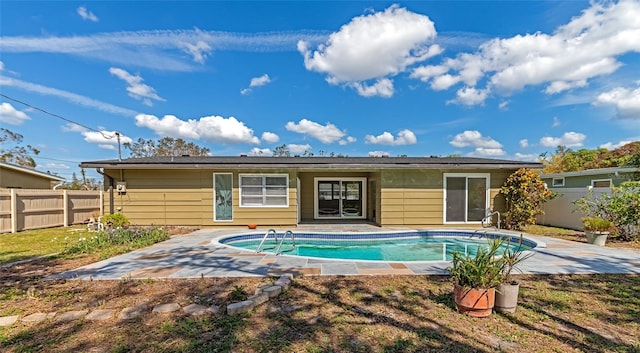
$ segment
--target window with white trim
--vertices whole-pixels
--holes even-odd
[[[559,187],[564,186],[565,182],[565,179],[563,178],[553,178],[552,181],[552,186],[555,187]]]
[[[262,174],[258,175],[250,174],[239,174],[240,200],[240,207],[288,207],[288,174]]]

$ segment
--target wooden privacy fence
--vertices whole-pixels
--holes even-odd
[[[550,188],[551,191],[558,193],[558,197],[544,203],[542,208],[545,214],[537,217],[537,224],[571,229],[582,230],[583,226],[580,218],[585,216],[572,202],[588,194],[588,188]],[[611,193],[611,189],[607,188],[594,188],[592,191],[594,196],[596,197],[604,193]]]
[[[103,214],[103,191],[22,189],[0,189],[0,233],[13,233],[24,230],[63,226],[86,222],[93,214]]]

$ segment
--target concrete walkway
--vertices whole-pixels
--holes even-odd
[[[400,262],[333,260],[281,255],[259,254],[218,244],[212,240],[230,234],[247,233],[243,228],[218,230],[200,230],[187,235],[176,236],[167,241],[57,275],[52,278],[86,279],[166,278],[232,277],[298,275],[401,275],[446,274],[451,262]],[[599,273],[640,274],[640,251],[615,249],[545,237],[526,235],[537,242],[545,243],[546,247],[533,249],[534,255],[519,266],[525,274],[584,274]],[[296,227],[295,232],[329,231],[342,232],[364,231],[369,232],[381,232],[398,230],[359,224],[349,225],[307,225]]]

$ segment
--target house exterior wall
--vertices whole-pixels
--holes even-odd
[[[554,178],[543,178],[542,180],[547,184],[549,188],[565,189],[580,188],[585,188],[592,185],[592,180],[611,180],[612,186],[619,186],[623,181],[633,180],[633,173],[620,173],[617,175],[610,173],[604,173],[602,174],[597,174],[574,176],[570,176],[564,177],[564,186],[554,186],[552,182]]]
[[[444,173],[461,173],[461,170],[450,169],[446,170],[393,170],[381,172],[380,209],[380,226],[411,226],[415,227],[426,226],[444,226]],[[490,175],[490,209],[504,211],[504,202],[498,195],[500,188],[513,171],[500,171],[474,170],[467,173],[486,173]]]
[[[288,207],[267,208],[263,207],[239,207],[239,174],[267,174],[256,170],[239,172],[230,170],[182,170],[178,169],[156,170],[108,170],[104,173],[114,178],[115,182],[126,181],[126,193],[113,193],[114,208],[127,216],[132,223],[143,225],[155,224],[160,225],[177,225],[198,227],[247,225],[252,223],[262,225],[295,225],[297,221],[297,197],[295,173],[284,171],[269,171],[269,174],[289,174]],[[214,173],[231,173],[233,182],[233,221],[214,221],[213,206],[214,200],[213,177]],[[108,210],[111,200],[109,193],[105,193],[105,209]],[[104,183],[108,188],[108,179]]]
[[[402,226],[413,227],[444,226],[444,204],[443,173],[490,173],[490,204],[492,209],[503,211],[505,203],[497,196],[500,188],[513,170],[469,170],[395,169],[375,171],[329,171],[270,170],[266,172],[258,170],[239,171],[228,169],[179,169],[127,170],[105,169],[104,173],[114,179],[114,184],[119,181],[126,181],[126,193],[120,194],[114,191],[112,201],[109,192],[105,193],[104,207],[107,211],[112,202],[115,210],[123,213],[135,224],[177,225],[198,227],[239,226],[254,224],[261,226],[288,226],[295,227],[298,223],[298,195],[300,202],[300,219],[304,221],[314,221],[314,177],[367,177],[367,220],[382,226]],[[238,184],[240,174],[288,174],[288,207],[241,207],[239,203],[240,189]],[[233,182],[232,194],[233,204],[233,221],[213,221],[214,198],[213,179],[214,173],[231,173]],[[104,184],[108,191],[109,180],[105,179]],[[300,179],[300,190],[296,187]],[[478,226],[477,222],[469,226]]]
[[[11,169],[0,167],[0,188],[11,188],[34,189],[52,189],[52,183],[51,179],[45,178]]]

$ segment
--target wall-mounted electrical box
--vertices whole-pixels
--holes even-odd
[[[124,182],[117,182],[116,185],[116,191],[119,193],[125,193],[126,191],[126,182],[122,181]]]

